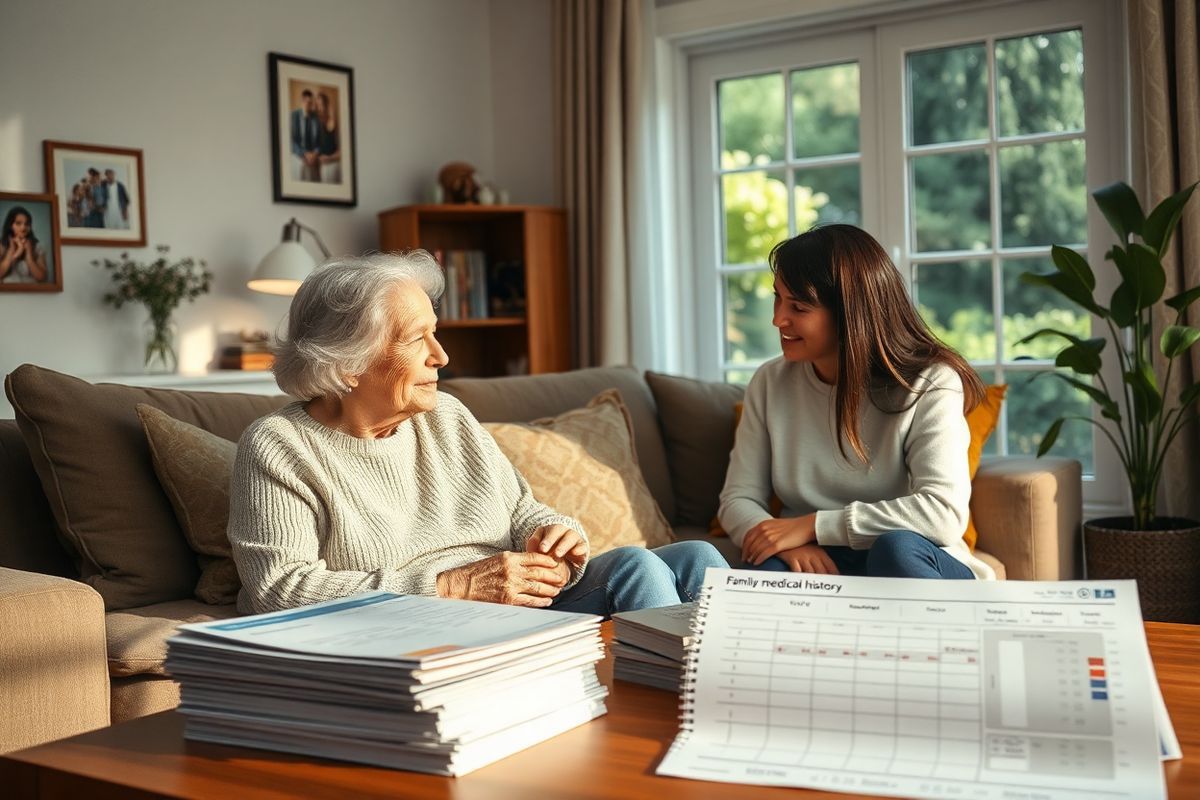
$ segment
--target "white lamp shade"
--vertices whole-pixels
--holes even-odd
[[[303,246],[295,241],[284,241],[271,250],[261,261],[247,285],[250,289],[264,293],[289,296],[294,295],[303,281],[311,272],[316,265],[315,260]]]

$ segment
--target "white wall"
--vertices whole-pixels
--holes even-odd
[[[247,327],[274,328],[286,311],[287,300],[250,292],[244,283],[259,258],[278,242],[281,226],[293,215],[318,230],[334,254],[360,252],[378,247],[376,212],[422,199],[442,163],[464,159],[512,190],[515,202],[554,202],[553,158],[523,157],[525,142],[544,152],[552,133],[549,36],[519,43],[508,38],[528,29],[549,31],[549,0],[354,0],[335,4],[318,0],[105,0],[43,0],[37,3],[5,3],[4,30],[22,35],[6,36],[0,54],[0,191],[44,191],[41,140],[51,139],[139,148],[144,151],[149,257],[157,243],[170,244],[173,254],[206,258],[215,275],[214,292],[178,310],[182,368],[201,371],[214,356],[218,336]],[[272,203],[266,54],[273,51],[354,67],[359,205],[351,208]],[[82,376],[139,372],[144,313],[138,305],[116,310],[101,303],[107,277],[89,261],[121,253],[119,248],[62,247],[64,290],[61,294],[0,294],[0,375],[27,361]],[[497,136],[496,127],[512,123],[515,132]],[[505,81],[534,81],[520,90]],[[12,415],[0,400],[0,418]]]

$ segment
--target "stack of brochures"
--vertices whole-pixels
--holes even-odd
[[[613,614],[613,634],[614,678],[678,692],[681,686],[683,665],[687,646],[692,642],[691,626],[697,603],[689,603],[673,606]]]
[[[605,714],[606,689],[596,678],[595,663],[604,657],[597,616],[485,603],[403,595],[375,591],[292,610],[222,621],[184,625],[168,642],[167,670],[180,682],[186,739],[275,750],[445,775],[462,775]]]

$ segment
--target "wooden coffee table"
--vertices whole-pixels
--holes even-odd
[[[547,800],[560,797],[680,798],[845,797],[821,792],[713,783],[655,776],[654,770],[677,732],[677,695],[611,679],[611,662],[607,658],[599,672],[611,691],[607,716],[461,778],[451,779],[241,748],[184,742],[181,716],[173,710],[0,757],[0,795],[13,798],[189,798],[426,798]],[[1147,622],[1147,634],[1162,690],[1184,751],[1184,759],[1164,766],[1171,798],[1200,797],[1200,627]]]

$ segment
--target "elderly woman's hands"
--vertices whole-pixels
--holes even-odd
[[[438,596],[531,607],[548,607],[569,578],[569,573],[553,556],[533,552],[527,553],[503,552],[480,561],[440,573],[437,577]]]

